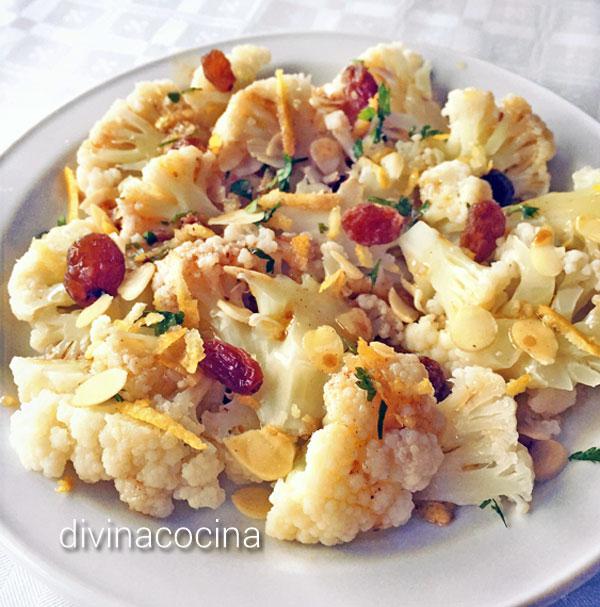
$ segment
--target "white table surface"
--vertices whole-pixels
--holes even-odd
[[[600,120],[600,0],[175,0],[0,0],[0,103],[1,109],[0,152],[51,111],[89,88],[121,72],[176,51],[245,34],[281,31],[330,30],[370,32],[411,42],[426,42],[447,47],[496,63],[548,87],[575,104],[595,118]],[[34,578],[0,546],[0,607],[71,607],[68,602]],[[600,607],[600,573],[584,586],[556,602],[557,607]]]

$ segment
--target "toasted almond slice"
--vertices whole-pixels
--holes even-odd
[[[414,322],[419,316],[419,314],[413,307],[406,303],[393,287],[391,287],[388,293],[388,302],[393,313],[403,322],[408,324]]]
[[[104,293],[93,303],[81,311],[76,320],[76,328],[82,328],[88,326],[97,318],[106,312],[110,306],[114,298],[111,295]]]
[[[307,331],[304,335],[302,341],[303,348],[312,364],[325,373],[333,373],[339,369],[341,365],[344,352],[344,346],[342,341],[334,328],[328,325],[322,325],[315,329]]]
[[[328,289],[332,288],[336,291],[339,292],[346,282],[346,276],[343,270],[339,269],[337,271],[325,278],[325,279],[318,289],[320,294]]]
[[[334,240],[340,235],[341,229],[341,208],[338,204],[330,210],[328,221],[329,228],[327,232],[327,238],[330,240]]]
[[[596,357],[600,357],[600,345],[592,338],[586,335],[569,322],[569,321],[557,312],[548,306],[541,305],[537,307],[537,312],[544,324],[559,332],[574,346]]]
[[[374,266],[374,262],[373,257],[369,248],[358,243],[355,247],[355,253],[359,262],[360,266],[367,268],[371,268]]]
[[[532,248],[539,247],[554,246],[554,235],[552,229],[548,226],[542,226],[537,232],[532,242]]]
[[[288,156],[293,157],[295,153],[295,139],[290,109],[287,92],[287,87],[282,69],[275,70],[276,82],[276,90],[277,94],[276,103],[277,114],[279,122],[282,137],[283,149]]]
[[[309,260],[311,245],[311,239],[308,233],[301,233],[293,237],[290,242],[293,251],[298,260],[301,269],[306,269]]]
[[[182,327],[178,327],[170,330],[163,334],[158,337],[158,341],[155,352],[157,354],[161,354],[164,352],[175,343],[185,336],[186,332],[186,329]]]
[[[181,361],[181,365],[187,372],[191,374],[196,372],[199,362],[206,357],[203,345],[203,341],[197,329],[192,329],[187,331],[184,338],[185,344],[185,348],[184,355]]]
[[[530,256],[532,264],[537,272],[543,276],[550,277],[558,276],[563,271],[563,261],[562,256],[557,248],[551,245],[542,245],[538,246],[532,246],[530,250]]]
[[[252,315],[251,311],[245,308],[232,304],[222,299],[217,302],[217,307],[227,316],[239,322],[247,324],[249,323],[249,320]]]
[[[165,318],[163,314],[156,312],[151,312],[139,319],[139,324],[143,326],[151,326],[156,324],[162,322]]]
[[[95,204],[90,204],[88,210],[89,214],[96,225],[101,232],[106,234],[110,234],[114,232],[118,232],[117,228],[114,225],[105,211]]]
[[[534,318],[529,318],[515,321],[512,326],[509,333],[510,338],[515,347],[523,351],[544,366],[555,362],[558,349],[558,343],[552,329],[547,326],[539,320]]]
[[[79,407],[85,407],[97,405],[105,402],[122,390],[126,383],[127,379],[127,372],[120,368],[112,368],[99,373],[91,377],[78,386],[73,396],[72,405]]]
[[[473,352],[481,350],[490,345],[495,339],[498,329],[496,321],[492,314],[487,310],[478,306],[466,306],[462,308],[450,319],[448,324],[450,336],[455,345],[462,350]]]
[[[254,213],[248,212],[244,209],[239,209],[208,219],[208,225],[250,225],[262,220],[264,216],[264,211],[259,211]]]
[[[138,267],[128,274],[119,287],[118,292],[121,297],[127,301],[132,301],[139,297],[144,291],[150,282],[155,271],[155,266],[153,263],[147,262]]]
[[[361,337],[367,341],[371,341],[373,334],[372,324],[366,313],[360,308],[353,308],[339,315],[335,319],[341,330],[354,338]]]
[[[69,167],[64,167],[64,173],[65,182],[67,193],[67,213],[66,217],[67,223],[79,218],[79,190],[75,176],[73,172]]]
[[[575,228],[583,237],[596,243],[600,243],[600,218],[586,215],[577,216],[575,223]]]
[[[268,193],[258,198],[258,205],[265,209],[272,208],[279,203],[284,207],[289,207],[302,208],[310,210],[319,210],[328,211],[341,204],[341,199],[340,195],[336,193],[326,192],[290,193],[277,190],[273,190]]]
[[[176,229],[174,235],[177,240],[200,239],[206,239],[215,235],[215,233],[207,227],[199,223],[195,223],[191,224],[185,224],[180,228]]]
[[[363,273],[343,255],[339,251],[333,250],[330,253],[332,257],[339,265],[346,275],[348,279],[353,280],[359,280],[364,277]]]
[[[286,476],[292,469],[296,451],[293,439],[286,434],[271,426],[267,426],[257,430],[250,430],[238,435],[227,437],[223,441],[227,449],[238,462],[257,477],[265,481],[273,481]]]
[[[269,500],[271,490],[261,486],[251,486],[241,488],[234,492],[231,497],[233,503],[240,513],[250,518],[261,520],[265,520],[271,507]]]
[[[395,357],[396,353],[393,348],[392,348],[386,344],[376,341],[374,341],[369,344],[369,348],[381,357],[385,359],[389,359]]]
[[[526,391],[526,390],[531,382],[532,378],[527,372],[517,378],[509,380],[506,385],[506,395],[513,397]]]
[[[137,401],[133,403],[129,402],[124,402],[119,404],[117,411],[139,421],[144,422],[168,433],[172,435],[194,449],[200,451],[206,449],[207,445],[195,434],[167,415],[156,410],[149,406],[148,401]]]

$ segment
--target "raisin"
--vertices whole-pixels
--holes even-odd
[[[514,187],[510,179],[502,172],[495,169],[493,169],[480,178],[487,181],[491,187],[494,200],[501,206],[505,206],[509,205],[514,201],[515,193]]]
[[[174,231],[172,227],[165,225],[161,225],[151,231],[155,236],[157,242],[164,242],[172,239],[174,235]]]
[[[342,75],[342,81],[344,85],[344,94],[345,100],[342,108],[351,123],[354,123],[360,111],[368,105],[369,99],[377,93],[378,89],[377,83],[369,70],[361,63],[349,65],[344,71]]]
[[[422,356],[418,358],[426,369],[431,383],[434,389],[434,396],[438,402],[444,400],[451,392],[444,373],[440,364],[435,360],[425,356]]]
[[[395,209],[381,205],[367,203],[358,205],[346,211],[342,217],[342,227],[351,240],[365,246],[387,244],[395,240],[400,234],[406,219],[398,213]]]
[[[91,304],[104,293],[115,296],[125,274],[125,260],[123,254],[113,240],[105,234],[92,233],[81,238],[70,246],[67,253],[67,268],[64,279],[64,284],[67,292],[80,307],[85,307]]]
[[[230,390],[236,393],[247,395],[253,394],[259,390],[263,382],[263,372],[258,362],[251,357],[249,353],[242,349],[214,338],[204,343],[205,358],[199,364],[200,368],[206,373],[217,380]]]
[[[257,301],[254,295],[249,291],[245,291],[242,295],[241,299],[244,307],[254,313],[258,313],[258,308]]]
[[[496,239],[504,235],[506,226],[506,218],[499,204],[493,201],[482,201],[472,206],[470,210],[465,228],[461,235],[460,244],[463,247],[468,249],[473,252],[475,261],[481,263],[489,259],[496,247]]]
[[[201,61],[204,74],[208,81],[220,92],[228,92],[232,90],[235,82],[235,76],[233,72],[229,61],[223,52],[217,49],[214,49],[202,57]]]

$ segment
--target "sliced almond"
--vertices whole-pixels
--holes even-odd
[[[332,288],[335,292],[339,292],[346,282],[346,276],[343,270],[339,269],[332,274],[327,276],[319,288],[319,293],[323,293],[325,291]]]
[[[550,307],[541,305],[536,309],[543,323],[549,327],[557,331],[576,347],[596,357],[600,357],[600,344],[590,337],[586,335],[578,329],[564,317]]]
[[[147,262],[138,267],[131,272],[127,274],[124,280],[119,287],[118,292],[121,297],[127,301],[132,301],[138,298],[144,291],[150,282],[155,272],[155,266],[153,263]]]
[[[340,206],[334,206],[329,213],[328,224],[329,227],[327,233],[327,238],[330,240],[334,240],[340,235],[341,229],[341,210]]]
[[[286,434],[271,426],[267,426],[257,430],[250,430],[238,435],[228,437],[223,440],[226,447],[235,459],[250,472],[262,480],[267,481],[273,481],[286,476],[292,469],[296,451],[294,441]]]
[[[113,300],[112,296],[106,293],[104,293],[93,303],[81,311],[76,320],[76,328],[82,328],[88,326],[97,318],[106,312],[110,306]]]
[[[273,190],[257,199],[258,205],[262,208],[272,208],[279,203],[284,207],[292,207],[318,211],[319,210],[328,211],[341,203],[341,199],[339,194],[330,192],[312,192],[296,193],[282,192],[278,190]]]
[[[600,218],[586,215],[576,216],[575,227],[576,231],[584,237],[596,243],[600,243]]]
[[[388,293],[388,302],[393,313],[403,322],[408,324],[414,322],[419,317],[419,313],[413,307],[406,303],[393,287],[391,287]]]
[[[105,234],[110,234],[118,231],[116,227],[115,227],[107,213],[97,205],[91,204],[93,205],[89,205],[88,211],[94,222],[100,231]]]
[[[271,490],[261,486],[250,486],[239,489],[232,494],[231,498],[234,505],[240,513],[250,518],[261,520],[265,520],[270,509],[271,505],[269,498]]]
[[[125,370],[118,368],[113,368],[99,373],[88,379],[78,386],[73,396],[72,405],[79,407],[85,407],[97,405],[105,402],[112,398],[123,389],[127,381],[128,374]]]
[[[262,220],[264,216],[264,211],[252,212],[248,212],[244,209],[239,209],[213,217],[208,220],[208,225],[250,225]]]
[[[302,341],[302,345],[305,352],[312,364],[325,373],[333,373],[340,369],[344,352],[344,346],[342,341],[333,327],[326,325],[322,325],[316,329],[307,331],[304,335]]]
[[[331,250],[330,253],[332,258],[335,260],[346,275],[348,279],[353,280],[360,280],[364,276],[362,272],[343,255],[339,251]]]
[[[352,308],[352,309],[337,316],[335,320],[336,322],[343,331],[355,339],[361,337],[367,341],[371,341],[373,334],[372,324],[366,313],[360,308]]]
[[[540,247],[553,246],[554,244],[554,236],[553,232],[551,228],[547,226],[543,226],[536,233],[532,243],[532,248]]]
[[[558,349],[558,343],[552,330],[537,319],[524,319],[515,321],[512,326],[509,334],[512,342],[515,347],[523,351],[544,366],[555,362]]]
[[[182,327],[178,327],[168,331],[159,336],[155,352],[157,354],[161,354],[186,335],[186,329]]]
[[[449,333],[452,340],[457,347],[466,351],[473,352],[481,350],[493,343],[498,331],[496,320],[490,312],[478,306],[466,306],[459,310],[448,322]]]
[[[360,265],[366,268],[372,268],[374,265],[374,261],[373,257],[369,248],[363,245],[357,244],[355,247],[355,253]]]
[[[287,86],[282,69],[275,70],[276,82],[276,107],[282,138],[284,152],[289,156],[293,157],[295,153],[295,138],[291,113],[287,91]]]
[[[232,304],[222,299],[217,302],[217,307],[227,316],[232,319],[245,324],[248,324],[253,312],[243,307]]]
[[[554,277],[559,275],[563,269],[563,261],[561,253],[556,247],[550,245],[548,246],[540,246],[532,247],[530,251],[530,257],[532,264],[537,272],[543,276],[548,277]]]

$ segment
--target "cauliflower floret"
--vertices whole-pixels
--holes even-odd
[[[516,425],[516,403],[511,397],[507,396],[505,382],[500,376],[483,367],[468,367],[454,371],[452,394],[438,406],[446,419],[447,425],[441,441],[445,456],[440,468],[427,488],[418,495],[421,499],[447,501],[460,505],[477,505],[489,498],[506,497],[515,503],[520,511],[527,511],[532,493],[534,477],[531,459],[526,448],[519,443]]]
[[[503,292],[513,278],[514,268],[509,262],[502,260],[495,262],[489,267],[478,264],[467,256],[461,248],[442,237],[438,231],[423,222],[419,222],[401,236],[398,242],[406,259],[409,271],[414,275],[416,285],[426,293],[434,294],[449,319],[456,312],[468,305],[477,305],[492,311],[504,302]]]
[[[187,146],[177,150],[172,150],[158,158],[153,159],[143,168],[141,178],[129,177],[120,184],[117,205],[119,214],[123,219],[121,235],[127,238],[155,227],[165,220],[170,221],[175,214],[195,211],[205,218],[221,213],[213,202],[217,197],[220,175],[214,155],[210,152],[202,152],[194,146]]]
[[[222,171],[232,170],[250,157],[274,167],[283,167],[283,151],[281,139],[281,131],[276,108],[277,93],[276,78],[273,77],[255,82],[233,96],[226,110],[216,123],[213,132],[213,138],[220,167]],[[315,123],[315,111],[309,103],[311,91],[310,78],[302,74],[283,75],[287,96],[288,105],[295,139],[295,157],[304,157],[309,155],[310,144],[319,136],[319,131]]]
[[[442,163],[423,172],[419,179],[420,196],[422,200],[431,203],[424,214],[424,220],[433,225],[443,223],[445,229],[451,232],[462,230],[466,222],[470,206],[482,201],[493,199],[491,188],[487,182],[474,176],[469,165],[458,160],[454,160]]]
[[[365,311],[373,327],[373,335],[383,340],[392,345],[399,345],[402,340],[404,328],[403,322],[394,314],[389,305],[385,301],[374,294],[360,294],[356,299],[358,306]]]
[[[382,441],[377,438],[378,406],[373,402],[369,402],[365,391],[357,386],[353,370],[347,366],[342,371],[333,375],[323,389],[327,413],[324,419],[324,427],[313,434],[308,444],[305,460],[284,479],[278,480],[270,499],[273,505],[267,516],[266,528],[267,534],[281,539],[330,545],[350,541],[359,533],[375,528],[381,529],[403,525],[410,519],[413,508],[411,492],[425,488],[443,459],[435,434],[407,428],[385,430]],[[432,396],[415,393],[415,386],[427,377],[426,371],[415,356],[394,353],[382,371],[390,381],[399,380],[404,389],[398,400],[412,403],[413,411],[435,407]]]
[[[205,450],[197,452],[172,435],[121,414],[71,406],[71,394],[62,394],[43,388],[11,416],[10,441],[25,468],[42,472],[46,477],[57,478],[63,475],[67,463],[71,461],[77,474],[84,482],[93,483],[103,480],[113,480],[122,500],[135,510],[149,515],[161,517],[169,515],[173,509],[173,499],[187,501],[192,508],[208,507],[216,509],[224,500],[225,495],[218,482],[218,476],[224,467],[214,446],[208,442]],[[189,411],[195,411],[196,402],[184,390],[178,398],[187,398]],[[202,433],[203,427],[195,421],[198,435]]]
[[[572,175],[573,185],[573,190],[581,190],[600,185],[600,168],[593,168],[589,165],[581,168]]]
[[[548,192],[550,178],[546,163],[554,156],[555,148],[552,134],[541,119],[533,113],[528,103],[521,97],[510,95],[503,100],[501,106],[497,107],[492,93],[472,88],[450,91],[442,114],[449,118],[450,136],[447,142],[447,150],[450,157],[466,160],[479,175],[488,171],[488,162],[492,162],[494,168],[505,173],[512,180],[517,198],[526,199]]]

